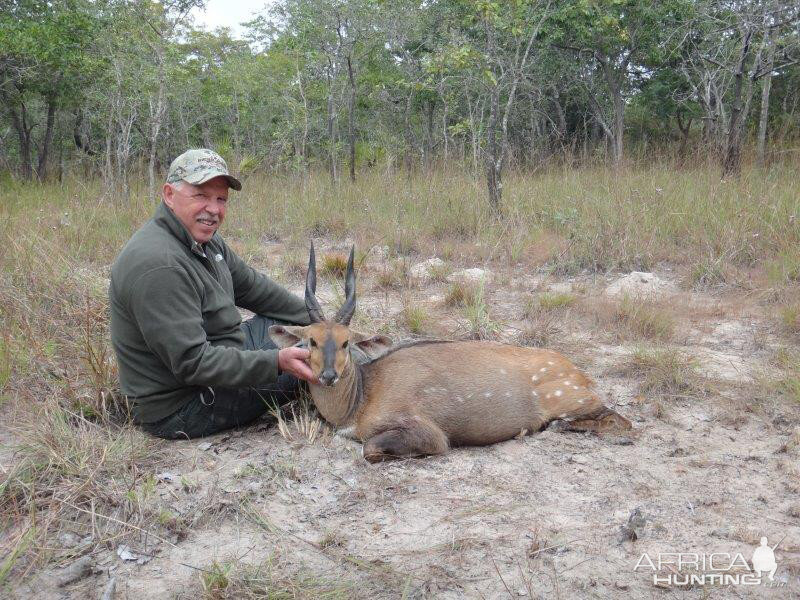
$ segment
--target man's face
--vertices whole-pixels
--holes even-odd
[[[194,240],[201,244],[209,241],[224,219],[229,190],[228,182],[223,176],[218,176],[202,184],[193,185],[183,181],[177,184],[165,184],[163,188],[163,197],[165,202],[173,211],[187,229]]]

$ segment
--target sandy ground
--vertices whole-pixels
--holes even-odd
[[[15,590],[16,597],[97,598],[111,576],[117,579],[116,599],[197,598],[201,592],[200,578],[214,561],[256,565],[268,561],[275,577],[293,576],[323,586],[344,587],[352,598],[791,598],[800,596],[800,468],[797,451],[784,448],[798,424],[798,407],[752,396],[762,378],[776,376],[772,358],[778,346],[786,345],[755,307],[722,294],[680,292],[686,315],[675,338],[678,347],[696,358],[711,390],[706,399],[676,398],[661,400],[639,396],[636,375],[620,375],[618,367],[636,346],[588,325],[586,317],[573,313],[559,323],[553,346],[571,357],[595,379],[610,404],[634,423],[638,435],[631,438],[609,438],[550,430],[488,447],[455,449],[443,456],[370,465],[363,460],[359,443],[332,435],[327,429],[312,443],[298,435],[290,442],[267,422],[202,440],[173,442],[155,491],[173,512],[194,523],[184,535],[160,541],[143,537],[129,548],[141,561],[123,561],[114,548],[100,548],[92,555],[96,573],[66,588],[54,588],[51,573],[42,573]],[[675,553],[710,555],[725,564],[739,553],[749,562],[762,535],[774,546],[778,568],[772,584],[713,586],[656,584],[644,556],[675,562]],[[525,325],[520,316],[523,298],[554,283],[573,285],[584,303],[599,299],[611,278],[580,278],[569,282],[528,278],[523,268],[515,268],[490,287],[490,311],[504,324],[499,338],[514,342]],[[376,290],[365,276],[360,283],[360,311],[376,322],[391,322],[400,308],[399,293]],[[464,325],[441,302],[444,284],[421,284],[413,295],[436,316],[438,333],[457,331]],[[670,566],[662,566],[659,576],[670,576]],[[323,287],[322,300],[335,296]]]

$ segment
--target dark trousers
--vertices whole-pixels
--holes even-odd
[[[271,407],[279,406],[298,397],[305,384],[291,375],[283,372],[276,382],[262,386],[245,388],[206,388],[182,408],[175,413],[159,421],[140,425],[144,430],[158,437],[170,439],[193,438],[207,436],[221,431],[250,423],[268,411]],[[277,347],[268,336],[268,328],[275,324],[287,324],[258,315],[243,322],[241,327],[245,336],[244,350],[273,349]]]

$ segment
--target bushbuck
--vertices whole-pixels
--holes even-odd
[[[541,430],[556,418],[564,421],[570,430],[619,431],[632,428],[629,421],[604,405],[592,389],[592,381],[563,356],[551,350],[528,348],[486,341],[461,341],[425,340],[395,345],[385,335],[366,336],[348,328],[356,307],[356,289],[353,248],[350,253],[345,279],[345,301],[332,320],[326,319],[316,297],[316,271],[314,247],[312,241],[304,300],[312,323],[307,326],[272,326],[269,334],[279,346],[301,345],[309,347],[309,365],[320,383],[310,385],[312,398],[320,414],[342,434],[362,441],[365,460],[375,462],[389,458],[442,454],[452,446],[491,444]]]

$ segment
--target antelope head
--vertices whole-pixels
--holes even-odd
[[[309,326],[272,326],[269,331],[271,338],[280,347],[299,345],[307,347],[310,352],[309,365],[322,386],[334,386],[345,373],[349,372],[354,361],[361,362],[376,358],[393,344],[388,337],[379,335],[371,337],[351,330],[349,326],[356,308],[356,291],[354,265],[354,247],[351,247],[345,278],[345,301],[332,319],[326,319],[315,294],[317,282],[314,245],[312,241],[311,246],[305,293],[305,303],[311,322]]]

